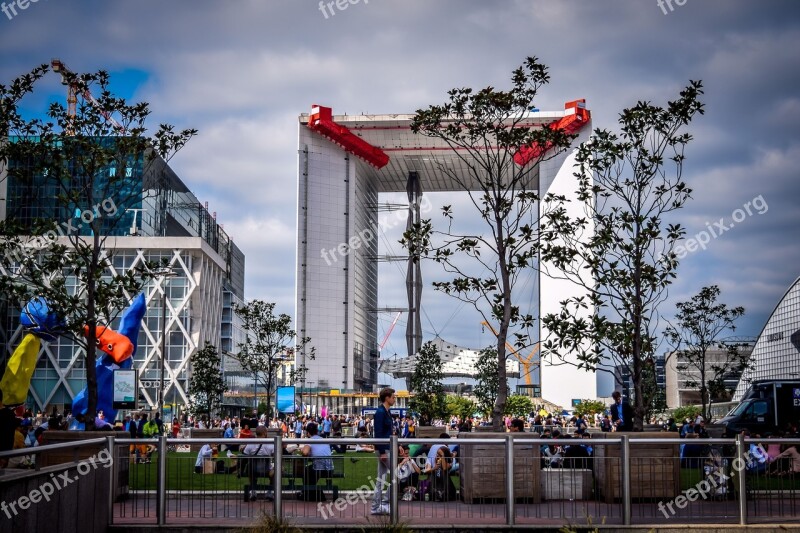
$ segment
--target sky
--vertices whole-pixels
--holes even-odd
[[[6,0],[0,18],[0,84],[58,56],[73,72],[110,71],[112,92],[131,100],[151,103],[151,125],[170,123],[179,128],[198,128],[199,134],[170,164],[201,201],[206,201],[246,256],[246,297],[277,302],[279,311],[294,315],[297,199],[297,117],[316,104],[332,106],[335,114],[406,114],[445,100],[453,87],[509,87],[510,73],[532,55],[548,66],[551,80],[534,103],[541,110],[560,110],[568,99],[585,98],[596,128],[616,129],[619,112],[641,100],[664,104],[692,79],[704,80],[706,113],[690,125],[695,139],[687,148],[684,178],[694,193],[678,219],[699,242],[701,232],[716,229],[703,248],[686,254],[662,312],[667,319],[674,315],[674,303],[687,300],[705,285],[720,285],[722,302],[747,309],[735,334],[756,337],[787,288],[800,274],[800,249],[797,245],[800,147],[800,3],[795,1],[687,0],[589,0],[343,0],[326,4],[310,0],[176,0],[30,1],[24,10]],[[425,265],[423,303],[425,341],[437,334],[464,347],[478,348],[491,343],[475,311],[433,291],[429,282],[446,277],[435,265]],[[379,288],[379,306],[403,306],[404,280],[396,265],[381,265]],[[50,74],[23,104],[32,113],[43,111],[49,102],[66,100],[58,75]],[[403,317],[385,347],[385,356],[405,351]],[[381,237],[381,253],[399,253],[398,231]],[[432,195],[431,204],[454,203],[466,217],[472,216],[465,200]],[[379,342],[383,339],[393,315],[379,320]]]

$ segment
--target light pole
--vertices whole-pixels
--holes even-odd
[[[164,417],[164,402],[166,393],[165,382],[166,354],[166,340],[167,334],[166,330],[167,318],[167,279],[178,275],[170,268],[165,268],[158,272],[162,279],[162,290],[163,294],[162,303],[161,332],[162,332],[160,352],[160,373],[158,401],[159,407],[159,416],[163,425]]]

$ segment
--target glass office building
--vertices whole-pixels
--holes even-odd
[[[191,374],[189,358],[207,342],[213,343],[224,357],[240,343],[243,335],[232,311],[233,304],[244,302],[245,256],[217,222],[216,218],[164,161],[142,156],[123,160],[103,167],[95,173],[93,201],[74,206],[56,198],[59,192],[50,171],[33,162],[9,162],[9,171],[0,167],[0,219],[13,220],[27,228],[35,229],[37,219],[55,220],[74,229],[75,235],[91,235],[87,224],[80,226],[81,218],[102,217],[102,234],[106,236],[104,253],[111,257],[107,275],[120,274],[150,261],[167,263],[173,275],[154,279],[144,288],[147,304],[134,361],[140,380],[140,408],[157,406],[162,355],[165,361],[164,396],[167,410],[187,404],[188,381]],[[36,409],[69,407],[74,397],[85,385],[84,353],[81,346],[62,336],[55,342],[43,343],[29,393],[28,406]],[[25,333],[19,325],[19,311],[14,302],[0,302],[0,340],[4,346],[0,359],[2,366]],[[14,273],[14,258],[0,258],[0,274]],[[115,142],[114,138],[97,140],[107,147]]]

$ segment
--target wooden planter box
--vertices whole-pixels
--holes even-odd
[[[481,500],[506,498],[506,462],[505,445],[466,444],[462,443],[460,447],[460,455],[461,494],[465,503],[473,503]],[[530,444],[514,444],[514,498],[536,503],[541,503],[540,470],[540,449],[538,445]],[[531,433],[497,433],[480,431],[482,432],[459,433],[458,439],[484,439],[510,435],[514,438],[531,438]]]
[[[626,433],[630,438],[630,456],[631,470],[630,474],[632,499],[672,499],[680,493],[680,457],[678,444],[660,444],[636,445],[636,439],[647,438],[679,438],[679,433],[659,432]],[[622,498],[621,483],[621,445],[600,445],[594,447],[594,468],[598,489],[607,504]],[[609,439],[619,435],[619,433],[608,433]]]
[[[427,426],[416,426],[415,431],[416,431],[415,438],[438,438],[443,433],[447,433],[447,427]]]
[[[103,443],[98,445],[84,446],[74,449],[63,449],[39,454],[37,460],[40,467],[44,467],[84,460],[95,456],[103,450],[107,450],[107,445]],[[113,435],[118,438],[129,438],[130,434],[126,432],[96,431],[66,431],[48,430],[43,433],[43,445],[66,443],[98,438],[106,438]],[[113,460],[117,475],[117,484],[114,497],[115,501],[128,495],[129,487],[129,479],[130,457],[129,446],[117,446]],[[105,469],[100,469],[105,473]]]

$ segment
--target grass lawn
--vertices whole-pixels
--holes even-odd
[[[759,475],[748,475],[748,488],[751,490],[791,490],[800,491],[800,476],[783,477],[772,475],[757,474]],[[693,469],[681,468],[681,491],[693,488],[705,478],[701,468]],[[734,475],[729,483],[732,490],[737,493],[736,478]]]
[[[197,453],[168,452],[167,461],[167,489],[183,491],[239,491],[249,482],[246,477],[238,478],[236,474],[198,474],[193,471]],[[374,453],[360,452],[347,452],[344,461],[344,478],[332,480],[340,490],[353,490],[365,485],[371,487],[377,474],[376,459]],[[155,490],[157,482],[157,454],[153,454],[150,464],[130,464],[129,483],[131,490]],[[458,488],[458,478],[454,476],[454,481]],[[226,457],[221,457],[228,464]]]

